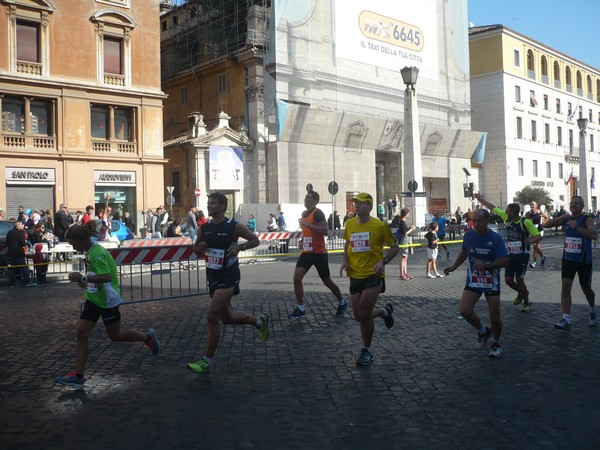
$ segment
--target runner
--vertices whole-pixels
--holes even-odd
[[[237,253],[256,247],[260,244],[258,237],[245,226],[224,216],[227,206],[227,197],[218,191],[208,195],[208,213],[212,219],[200,227],[194,246],[194,252],[199,256],[205,256],[207,280],[211,299],[208,309],[208,328],[206,350],[204,357],[198,361],[187,365],[190,370],[199,374],[210,374],[214,356],[219,342],[221,329],[220,324],[247,325],[254,325],[259,331],[260,340],[266,342],[269,336],[269,316],[265,313],[255,317],[241,311],[234,311],[231,306],[232,295],[239,295],[240,271]],[[246,239],[246,243],[238,244],[239,237]]]
[[[543,237],[544,232],[544,228],[543,224],[548,218],[547,214],[539,210],[537,202],[531,200],[530,205],[530,210],[525,214],[525,218],[529,219],[537,228],[542,236]],[[546,257],[543,254],[541,245],[539,241],[533,245],[533,259],[530,264],[530,268],[535,268],[537,263],[536,262],[538,254],[541,258],[541,265],[544,266],[546,261]]]
[[[500,268],[508,265],[508,254],[503,239],[495,232],[488,228],[490,217],[489,211],[480,208],[473,213],[473,229],[466,232],[464,238],[462,247],[454,263],[443,270],[447,276],[454,271],[468,258],[466,285],[462,293],[460,305],[460,313],[465,320],[478,330],[477,340],[475,345],[476,349],[484,349],[492,334],[494,338],[489,357],[499,357],[502,351],[500,341],[502,329],[502,322],[500,316]],[[475,311],[475,306],[482,294],[486,297],[491,328],[484,326]]]
[[[393,306],[390,302],[382,308],[374,308],[380,293],[385,292],[384,266],[388,264],[400,251],[391,232],[384,222],[370,216],[373,205],[373,197],[367,193],[361,193],[352,199],[355,204],[356,216],[347,222],[343,237],[345,241],[344,254],[344,259],[340,268],[340,277],[345,269],[350,280],[350,290],[354,316],[360,324],[363,346],[356,360],[357,366],[370,364],[373,360],[371,345],[374,329],[374,318],[381,317],[388,329],[394,325]],[[386,243],[390,248],[384,257],[383,253],[383,247]]]

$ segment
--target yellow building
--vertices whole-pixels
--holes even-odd
[[[60,203],[67,203],[72,213],[90,204],[102,208],[107,193],[111,194],[111,206],[128,211],[139,220],[140,211],[164,203],[162,108],[164,96],[160,88],[159,25],[159,3],[151,0],[0,0],[0,156],[2,163],[0,174],[0,206],[6,205],[7,219],[16,215],[17,207],[56,210]]]

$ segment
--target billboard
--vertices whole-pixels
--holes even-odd
[[[209,189],[214,190],[243,190],[243,153],[241,147],[225,147],[211,146],[209,149],[210,160],[209,158]]]

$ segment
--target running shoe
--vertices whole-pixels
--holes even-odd
[[[537,267],[536,266],[536,262],[534,261],[533,261],[530,263],[530,267],[533,268]]]
[[[392,328],[394,324],[393,311],[393,306],[391,303],[387,303],[384,307],[384,309],[388,311],[388,316],[384,318],[384,322],[387,329],[388,329]]]
[[[146,333],[149,337],[149,338],[145,343],[145,345],[149,347],[151,351],[154,356],[158,356],[160,352],[160,344],[156,335],[155,329],[151,328],[149,329],[148,329]]]
[[[479,334],[478,335],[476,343],[475,348],[479,349],[483,349],[486,345],[488,340],[492,334],[492,330],[488,327],[486,327],[486,331],[483,335]]]
[[[589,326],[595,326],[598,322],[597,316],[596,312],[590,312],[589,317]]]
[[[400,275],[400,280],[410,280],[411,278],[405,275]]]
[[[545,266],[546,258],[544,255],[541,259],[541,265],[542,267]]]
[[[349,305],[347,300],[344,300],[342,304],[338,304],[336,315],[338,317],[344,316],[346,314]]]
[[[30,281],[25,284],[25,287],[37,287],[37,283],[32,281]]]
[[[499,342],[493,342],[489,355],[490,358],[497,358],[501,356],[502,351],[501,346]]]
[[[367,365],[371,364],[373,360],[374,359],[371,351],[364,348],[362,348],[358,357],[356,361],[356,365],[358,366]]]
[[[445,276],[441,274],[436,272],[435,275],[436,278],[442,278]]]
[[[412,279],[415,277],[409,274],[406,274],[406,276],[408,279]]]
[[[432,279],[435,278],[435,275],[433,275],[429,273],[427,273],[427,277]]]
[[[523,300],[521,296],[519,295],[517,295],[513,301],[513,305],[519,305],[522,301]]]
[[[194,363],[188,363],[187,365],[188,369],[195,373],[202,374],[209,374],[211,370],[211,367],[209,363],[203,358],[202,359]]]
[[[303,310],[301,310],[297,307],[295,307],[293,312],[290,314],[288,316],[289,319],[300,319],[305,317],[306,315],[305,311]]]
[[[531,302],[524,304],[521,309],[521,312],[531,312],[532,310],[532,306]]]
[[[571,331],[571,323],[569,322],[563,317],[560,321],[554,324],[554,328],[563,331]]]
[[[262,342],[266,342],[268,340],[269,336],[269,330],[268,326],[269,322],[269,316],[265,313],[264,312],[259,316],[260,320],[261,318],[262,324],[259,328],[259,335],[260,339]]]
[[[85,378],[78,378],[75,371],[71,371],[64,376],[56,378],[56,381],[61,384],[79,389],[84,388]]]

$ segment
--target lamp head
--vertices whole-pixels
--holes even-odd
[[[584,131],[587,129],[588,123],[588,119],[580,117],[580,118],[577,119],[577,124],[580,131]]]
[[[401,73],[403,81],[408,87],[413,86],[416,84],[418,76],[419,70],[419,69],[420,68],[411,66],[412,67],[405,67],[401,69]]]

